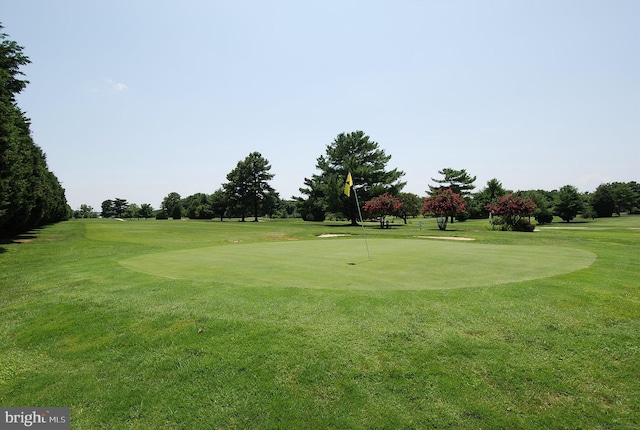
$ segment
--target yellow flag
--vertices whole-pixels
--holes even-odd
[[[349,171],[346,180],[344,189],[344,193],[348,196],[350,196],[350,192],[352,185],[353,187],[353,182],[352,177],[350,172]]]

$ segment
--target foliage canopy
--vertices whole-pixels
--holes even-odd
[[[456,213],[464,211],[466,208],[466,202],[459,193],[455,193],[451,188],[440,188],[433,191],[429,197],[425,198],[423,205],[423,214],[432,213],[438,218],[438,226],[440,230],[446,230],[447,220],[448,217],[453,217]]]

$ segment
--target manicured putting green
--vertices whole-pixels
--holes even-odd
[[[371,260],[369,260],[363,238],[320,238],[313,240],[229,245],[142,255],[121,261],[122,265],[130,269],[152,275],[178,279],[203,280],[242,286],[377,290],[407,290],[456,288],[491,285],[548,277],[581,269],[590,265],[597,256],[584,250],[546,246],[493,245],[470,242],[439,241],[426,239],[368,239]]]

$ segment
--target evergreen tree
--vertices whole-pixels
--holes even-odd
[[[441,185],[435,186],[429,186],[431,194],[440,189],[450,189],[455,193],[459,194],[464,197],[469,195],[472,190],[476,188],[472,183],[476,181],[476,176],[471,177],[466,171],[465,169],[457,170],[450,168],[445,168],[437,172],[445,177],[442,179],[436,179],[432,178],[433,181]],[[496,180],[493,180],[488,183],[488,187],[495,187],[498,189],[502,188],[500,182]]]
[[[180,204],[178,204],[174,206],[171,213],[171,217],[175,220],[180,220],[182,217],[182,208]]]
[[[431,180],[440,185],[435,186],[429,185],[429,194],[435,194],[438,190],[451,189],[456,194],[460,194],[464,198],[470,195],[471,191],[476,188],[473,184],[477,177],[472,177],[467,173],[465,169],[457,170],[450,168],[445,168],[437,172],[445,177],[442,179],[433,179]],[[455,214],[451,215],[451,221],[453,224]]]
[[[146,219],[152,217],[152,215],[154,210],[151,204],[146,203],[142,203],[137,214],[141,217]]]
[[[468,209],[472,218],[487,218],[490,212],[485,208],[500,197],[502,197],[508,194],[499,180],[495,178],[488,180],[485,188],[474,194],[471,202],[469,202],[469,207]]]
[[[104,201],[101,204],[101,216],[102,218],[106,218],[115,217],[116,213],[114,203],[114,201],[109,199]]]
[[[274,189],[267,182],[275,176],[269,172],[271,166],[268,161],[258,152],[253,152],[247,156],[244,160],[239,161],[235,168],[227,175],[228,182],[223,185],[228,201],[233,209],[237,211],[243,222],[248,213],[253,213],[254,219],[257,223],[259,215],[270,214],[275,208],[275,204],[278,200],[278,196]]]
[[[7,40],[7,35],[0,32],[0,237],[8,237],[44,224],[65,220],[71,217],[72,211],[67,203],[64,191],[55,175],[48,168],[45,155],[32,139],[29,120],[17,105],[15,96],[25,88],[28,81],[19,78],[23,73],[18,69],[31,62],[23,53],[23,48],[13,41]],[[0,31],[4,27],[0,23]]]
[[[354,186],[357,190],[358,200],[362,204],[374,197],[387,192],[396,196],[406,184],[398,180],[405,174],[397,169],[386,170],[386,165],[392,157],[379,148],[379,144],[373,141],[362,131],[356,131],[348,134],[342,133],[337,136],[331,144],[326,147],[326,154],[318,157],[316,167],[321,174],[315,174],[309,179],[305,178],[305,184],[307,188],[301,188],[300,192],[308,197],[306,204],[300,203],[301,214],[317,219],[318,215],[330,212],[341,214],[349,219],[352,225],[357,225],[358,210],[353,192],[348,197],[344,193],[345,180],[348,173],[352,175]]]

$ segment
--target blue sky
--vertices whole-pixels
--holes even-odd
[[[49,167],[63,183],[69,203],[75,209],[85,202],[98,210],[102,201],[118,197],[158,207],[163,197],[174,190],[184,197],[197,192],[213,193],[226,179],[226,174],[251,152],[258,151],[270,161],[275,177],[272,184],[284,199],[298,194],[304,179],[315,173],[316,160],[339,133],[363,130],[392,157],[387,167],[405,171],[406,191],[422,195],[442,168],[465,169],[476,177],[477,190],[496,177],[506,189],[555,189],[572,184],[582,191],[592,191],[602,182],[640,180],[640,0],[543,0],[303,1],[113,0],[101,2],[78,0],[0,0],[0,19],[10,37],[21,45],[33,63],[23,69],[30,84],[17,101],[32,121],[33,138],[47,154]]]

